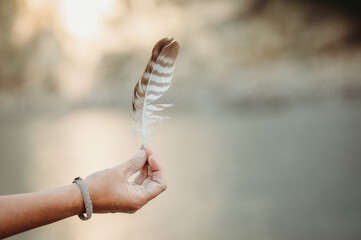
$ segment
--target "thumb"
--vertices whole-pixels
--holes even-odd
[[[140,170],[146,162],[146,154],[145,150],[140,150],[134,157],[127,161],[124,165],[125,165],[127,177],[129,177]]]

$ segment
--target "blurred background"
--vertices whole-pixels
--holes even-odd
[[[68,184],[77,176],[85,177],[91,173],[127,161],[138,149],[142,141],[132,133],[131,102],[133,89],[144,70],[155,42],[166,36],[174,36],[182,46],[170,90],[162,99],[163,103],[176,102],[176,106],[164,113],[172,118],[154,127],[150,145],[160,157],[167,173],[169,189],[134,215],[120,214],[96,215],[86,223],[75,217],[18,235],[11,239],[222,239],[278,239],[342,239],[355,240],[361,238],[361,26],[360,2],[348,0],[315,1],[279,0],[146,0],[107,0],[97,1],[75,0],[1,0],[0,5],[0,194],[11,194],[44,190]]]

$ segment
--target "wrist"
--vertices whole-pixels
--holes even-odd
[[[64,194],[68,200],[68,208],[69,214],[70,216],[77,215],[81,214],[85,212],[85,208],[83,199],[82,194],[79,188],[75,183],[68,185],[65,188],[66,194]]]

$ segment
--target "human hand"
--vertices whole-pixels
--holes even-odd
[[[137,211],[149,201],[158,195],[166,189],[166,182],[162,168],[159,159],[150,148],[142,149],[132,158],[126,162],[113,168],[108,169],[89,175],[84,181],[88,188],[93,205],[93,209],[95,213],[122,212],[129,213],[133,213]],[[139,173],[132,183],[128,181],[129,177],[139,171]]]

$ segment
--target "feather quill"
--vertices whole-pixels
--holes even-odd
[[[172,38],[163,38],[156,43],[152,51],[151,57],[141,78],[136,84],[132,101],[134,115],[137,122],[136,132],[142,136],[144,148],[148,146],[148,125],[159,121],[165,118],[155,114],[173,105],[174,104],[154,104],[153,102],[161,97],[170,86],[171,81],[175,67],[175,61],[180,49],[179,43]]]

